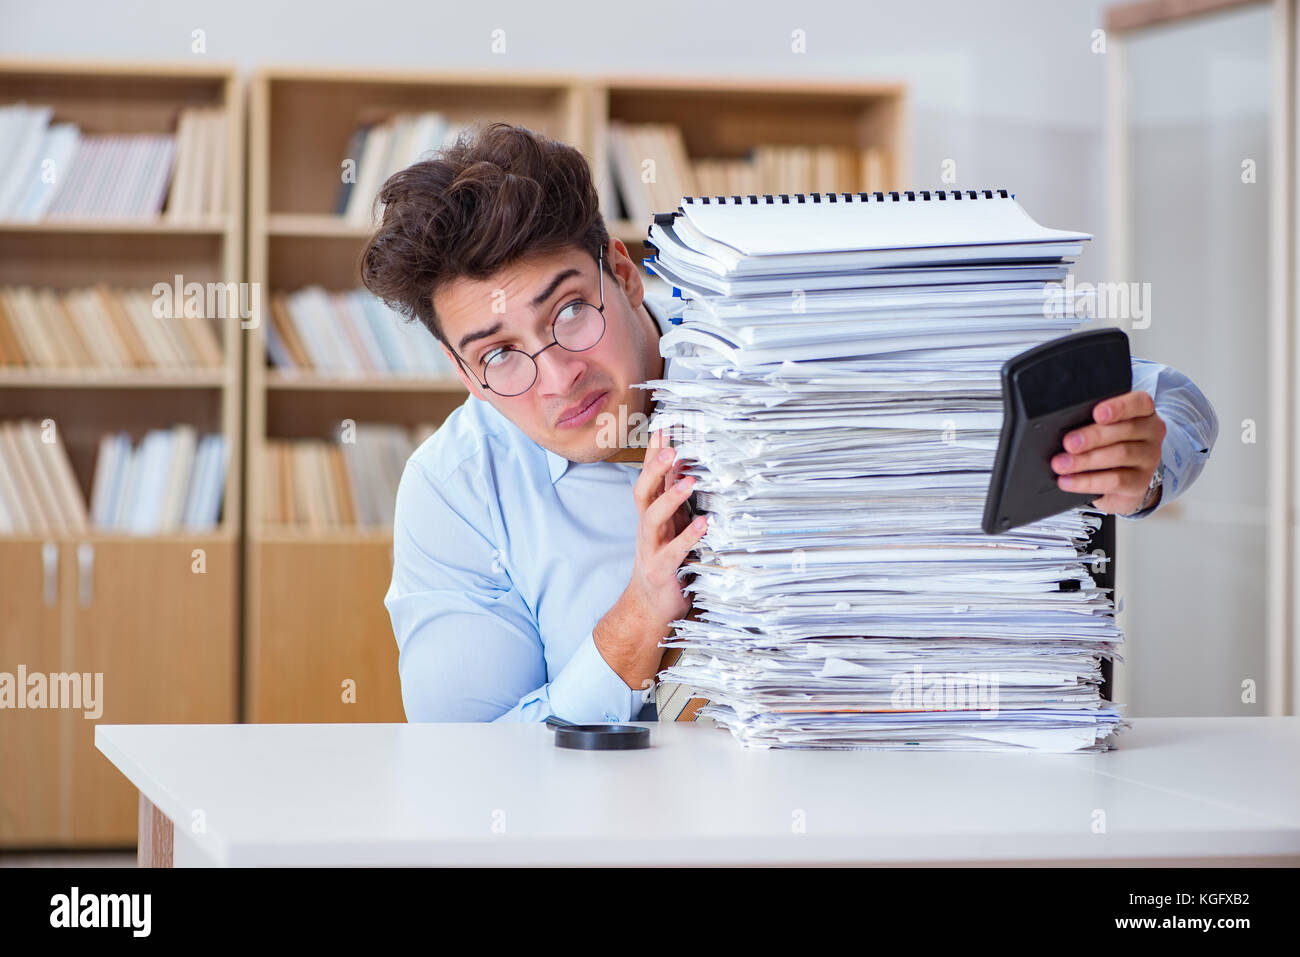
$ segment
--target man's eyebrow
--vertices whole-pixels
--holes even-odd
[[[531,301],[531,306],[535,308],[543,304],[555,291],[558,286],[565,280],[573,276],[582,274],[575,268],[569,268],[558,273],[544,290],[536,297]]]
[[[458,345],[458,351],[464,352],[467,345],[475,341],[492,336],[500,332],[504,325],[499,321],[489,328],[466,334],[460,341]]]
[[[530,304],[533,308],[537,308],[553,295],[558,286],[568,278],[581,275],[580,271],[575,268],[569,268],[556,274],[544,290],[533,299]],[[458,345],[458,351],[464,352],[466,346],[473,342],[499,333],[503,327],[502,322],[498,322],[491,327],[468,334],[461,339]]]

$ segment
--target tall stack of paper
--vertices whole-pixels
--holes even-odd
[[[710,521],[696,559],[687,563],[697,620],[680,620],[667,644],[684,652],[660,677],[710,699],[700,716],[714,718],[746,745],[765,747],[1100,750],[1122,721],[1116,707],[1100,698],[1101,659],[1114,656],[1121,638],[1110,595],[1091,576],[1103,567],[1084,549],[1101,513],[1084,507],[993,537],[979,528],[1001,421],[1000,366],[1013,354],[1072,331],[1079,323],[1057,284],[1089,235],[1042,228],[1005,192],[925,192],[685,199],[676,217],[659,216],[650,231],[650,269],[674,285],[686,304],[661,343],[669,377],[649,383],[658,405],[650,428],[669,427],[696,480],[696,500]]]

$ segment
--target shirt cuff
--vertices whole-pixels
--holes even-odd
[[[560,718],[578,723],[608,723],[625,722],[640,711],[642,704],[640,691],[632,689],[613,670],[595,645],[593,633],[589,632],[567,663],[549,686],[549,697],[552,713]]]

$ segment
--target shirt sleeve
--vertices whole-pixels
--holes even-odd
[[[1176,499],[1191,486],[1201,472],[1212,450],[1218,434],[1218,420],[1209,399],[1184,374],[1168,366],[1135,357],[1132,361],[1133,390],[1146,391],[1153,399],[1157,413],[1166,425],[1166,434],[1161,446],[1161,460],[1165,469],[1160,500],[1156,506],[1121,517],[1131,519],[1143,518]]]
[[[392,582],[385,598],[397,642],[403,703],[408,722],[541,721],[552,715],[578,723],[626,722],[641,705],[641,692],[631,690],[603,658],[588,631],[566,664],[549,681],[543,643],[533,616],[504,569],[484,516],[471,511],[482,507],[482,494],[465,496],[466,505],[457,510],[418,462],[408,462],[400,482],[395,509]]]

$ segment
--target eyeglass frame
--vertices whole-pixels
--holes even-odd
[[[552,341],[531,355],[510,345],[504,348],[513,351],[517,351],[529,358],[534,366],[534,377],[526,388],[516,393],[506,394],[494,389],[484,380],[480,381],[477,375],[470,368],[468,364],[448,342],[448,347],[465,372],[484,389],[505,397],[513,398],[527,393],[536,383],[540,369],[535,357],[553,346],[559,345],[563,350],[577,354],[594,348],[601,340],[607,327],[603,290],[603,254],[604,250],[603,245],[598,254],[598,270],[600,302],[599,306],[580,299],[572,300],[564,305],[567,306],[576,302],[596,309],[601,316],[602,324],[601,334],[590,346],[580,350],[571,350],[559,343],[553,330],[558,317],[552,319],[551,327]]]

